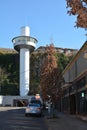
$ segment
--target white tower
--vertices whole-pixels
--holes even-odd
[[[37,42],[37,39],[36,39],[32,37],[30,37],[30,30],[28,26],[24,27],[22,27],[21,30],[21,36],[18,36],[12,39],[12,41],[14,45],[15,50],[19,51],[20,53],[20,96],[26,96],[28,94],[29,90],[29,86],[30,76],[29,77],[30,73],[30,52],[34,50]]]

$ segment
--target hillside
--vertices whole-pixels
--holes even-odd
[[[14,49],[0,48],[0,95],[19,95],[19,53],[17,53]],[[29,94],[35,94],[39,92],[39,88],[40,76],[41,68],[43,63],[43,59],[45,55],[45,51],[41,51],[37,49],[38,50],[35,50],[32,54],[31,52],[30,63],[30,90]],[[73,56],[74,55],[67,56],[63,53],[59,53],[57,50],[55,57],[56,56],[58,60],[58,65],[60,69],[60,71],[63,71],[66,66],[69,62]]]

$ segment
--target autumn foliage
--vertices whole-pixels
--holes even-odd
[[[77,17],[76,26],[79,27],[87,29],[87,0],[66,0],[67,2],[67,7],[71,10],[68,10],[68,13],[71,15],[76,15]]]
[[[59,70],[58,69],[57,60],[55,56],[54,57],[55,52],[55,48],[54,47],[52,43],[51,45],[46,47],[46,53],[42,67],[41,74],[41,80],[40,84],[42,93],[43,94],[43,98],[44,100],[48,100],[50,96],[51,102],[52,102],[54,103],[57,99],[58,101],[58,97],[59,99],[61,95],[61,89],[60,85],[61,75]]]

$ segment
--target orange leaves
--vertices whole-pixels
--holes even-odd
[[[58,99],[56,98],[59,98],[60,92],[59,94],[60,90],[60,83],[61,75],[58,69],[57,64],[57,60],[55,56],[54,57],[55,51],[55,49],[52,43],[50,46],[47,46],[46,51],[46,57],[45,55],[44,63],[42,67],[41,74],[41,80],[40,84],[43,96],[43,97],[46,101],[48,97],[47,95],[50,95],[51,101],[54,102]]]
[[[66,0],[67,2],[67,7],[71,8],[69,9],[71,10],[67,11],[70,15],[72,14],[73,15],[77,15],[77,17],[76,26],[79,27],[87,29],[87,0]]]

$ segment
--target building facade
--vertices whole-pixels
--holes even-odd
[[[61,99],[61,111],[66,112],[72,114],[87,114],[87,40],[78,52],[67,66],[65,69],[62,74],[63,74],[64,82],[62,85],[63,95]]]
[[[64,53],[66,56],[70,56],[74,55],[79,51],[76,49],[65,48],[55,47],[56,52],[60,53]],[[46,51],[46,47],[45,46],[41,46],[35,50],[37,51],[35,52],[39,52],[44,53]]]

